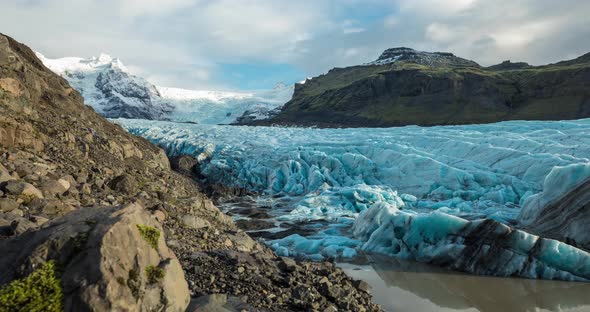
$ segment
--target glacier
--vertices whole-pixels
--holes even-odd
[[[437,264],[455,269],[479,274],[572,280],[589,280],[590,257],[585,251],[557,241],[537,236],[520,229],[534,216],[537,207],[549,201],[559,200],[560,193],[590,176],[590,147],[590,119],[569,121],[512,121],[482,125],[422,127],[332,129],[226,126],[182,124],[172,122],[116,119],[115,121],[132,133],[143,137],[164,148],[169,155],[192,155],[199,161],[201,173],[210,182],[246,189],[263,197],[284,196],[292,199],[294,208],[277,219],[294,221],[325,220],[331,225],[310,236],[294,235],[267,242],[280,255],[302,256],[318,260],[337,257],[351,257],[362,251],[382,253]]]
[[[36,52],[37,57],[50,69],[67,80],[74,89],[81,93],[86,103],[102,115],[109,118],[130,118],[172,121],[205,124],[227,124],[243,121],[265,119],[277,113],[277,109],[290,100],[293,94],[294,86],[289,86],[278,82],[273,89],[234,92],[228,91],[192,90],[157,86],[143,78],[132,74],[119,58],[114,58],[107,54],[102,53],[97,57],[86,58],[74,57],[68,57],[53,59],[48,58],[40,53]]]
[[[285,85],[284,83],[277,83],[272,89],[235,92],[227,91],[190,90],[175,88],[161,87],[157,87],[163,99],[172,103],[174,110],[166,117],[170,120],[180,122],[187,122],[203,124],[230,124],[239,121],[266,119],[274,114],[278,113],[277,109],[290,100],[293,94],[294,87]]]

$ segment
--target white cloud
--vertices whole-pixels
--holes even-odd
[[[590,20],[586,16],[590,9],[590,2],[583,0],[495,0],[307,0],[293,1],[259,0],[15,0],[0,2],[0,29],[50,57],[73,55],[87,57],[103,51],[120,58],[132,68],[141,68],[146,75],[168,85],[218,87],[225,86],[224,76],[219,70],[218,63],[287,63],[302,69],[309,76],[320,74],[333,67],[364,63],[373,60],[387,47],[406,46],[424,50],[448,51],[487,65],[507,59],[528,61],[534,64],[552,62],[590,52]],[[380,16],[371,21],[366,16]]]
[[[433,23],[428,25],[426,29],[426,37],[431,40],[437,42],[449,42],[455,40],[458,35],[460,35],[458,31],[452,29],[447,25],[439,23]]]
[[[399,6],[402,13],[406,14],[410,13],[420,15],[448,15],[461,13],[463,11],[467,10],[473,6],[478,0],[422,0],[418,1],[414,0],[399,0]]]
[[[120,0],[118,2],[120,14],[125,17],[136,17],[144,15],[160,15],[169,14],[179,10],[187,8],[201,2],[198,0]]]

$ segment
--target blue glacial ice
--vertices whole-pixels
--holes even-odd
[[[365,220],[363,232],[357,224],[354,232],[332,229],[312,237],[294,236],[268,243],[280,254],[308,256],[315,259],[337,256],[352,256],[360,249],[398,255],[403,252],[392,241],[387,229],[381,229],[376,215],[366,222],[367,211],[380,209],[380,214],[389,214],[388,220],[411,220],[418,234],[412,234],[410,239],[425,242],[444,242],[428,245],[404,256],[418,258],[432,254],[452,254],[460,251],[447,239],[458,232],[477,228],[482,219],[498,221],[496,226],[519,224],[519,216],[528,221],[530,213],[520,207],[536,207],[556,198],[569,187],[590,174],[582,168],[590,165],[590,119],[571,121],[515,121],[484,125],[424,127],[336,129],[218,126],[135,120],[114,120],[133,134],[142,136],[164,148],[169,155],[193,154],[199,161],[201,172],[209,181],[247,189],[263,195],[291,196],[296,202],[292,211],[280,218],[300,221],[323,219],[336,224],[351,224],[341,220]],[[558,255],[541,253],[546,273],[535,276],[566,279],[569,271],[547,265],[547,261]],[[536,247],[563,249],[561,245],[554,246],[542,239],[544,243]],[[540,272],[543,265],[527,263],[526,271],[533,265]],[[518,239],[514,246],[527,245]]]

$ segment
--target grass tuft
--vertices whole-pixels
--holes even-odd
[[[63,294],[58,275],[56,271],[56,264],[52,261],[48,261],[28,276],[24,278],[16,280],[0,288],[0,311],[16,311],[20,312],[31,311],[45,311],[52,312],[63,311]]]

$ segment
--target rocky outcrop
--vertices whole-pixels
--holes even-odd
[[[237,228],[230,217],[224,214],[203,194],[195,181],[170,170],[170,164],[164,152],[146,140],[133,136],[120,127],[109,122],[83,103],[82,97],[64,80],[46,68],[29,48],[0,34],[0,173],[0,306],[0,310],[99,311],[183,311],[192,297],[196,303],[207,304],[210,300],[196,300],[216,294],[227,299],[223,306],[237,309],[283,311],[308,308],[324,309],[338,305],[343,310],[380,310],[371,301],[371,296],[360,288],[340,270],[329,264],[316,264],[312,270],[307,263],[297,263],[288,270],[277,265],[280,259],[268,249]],[[343,289],[343,299],[305,292],[321,274],[329,276]],[[190,161],[183,166],[192,171]],[[296,288],[299,296],[291,296]]]
[[[463,124],[486,123],[508,120],[553,120],[576,119],[590,117],[590,62],[586,56],[575,60],[542,66],[529,66],[525,63],[505,63],[487,68],[481,67],[477,63],[457,57],[449,53],[439,53],[421,52],[406,48],[387,49],[377,61],[363,65],[332,69],[327,73],[307,80],[301,84],[296,84],[292,100],[285,104],[278,115],[263,121],[244,121],[245,124],[264,125],[276,124],[333,127],[385,127],[411,125],[425,126]]]
[[[443,52],[433,52],[417,51],[413,49],[405,47],[400,47],[396,48],[391,48],[386,50],[379,56],[377,60],[364,65],[377,65],[392,64],[396,62],[401,62],[406,61],[422,65],[441,67],[449,66],[466,67],[481,67],[476,62],[458,57],[451,53]]]
[[[172,311],[184,311],[190,300],[188,288],[182,269],[176,257],[166,246],[162,226],[138,203],[120,207],[98,207],[82,209],[52,221],[38,230],[28,232],[0,243],[0,252],[3,256],[0,260],[0,265],[3,269],[0,275],[0,284],[28,275],[37,267],[48,261],[54,261],[61,270],[60,277],[64,295],[65,310],[87,311],[128,310],[153,311],[159,310]]]

